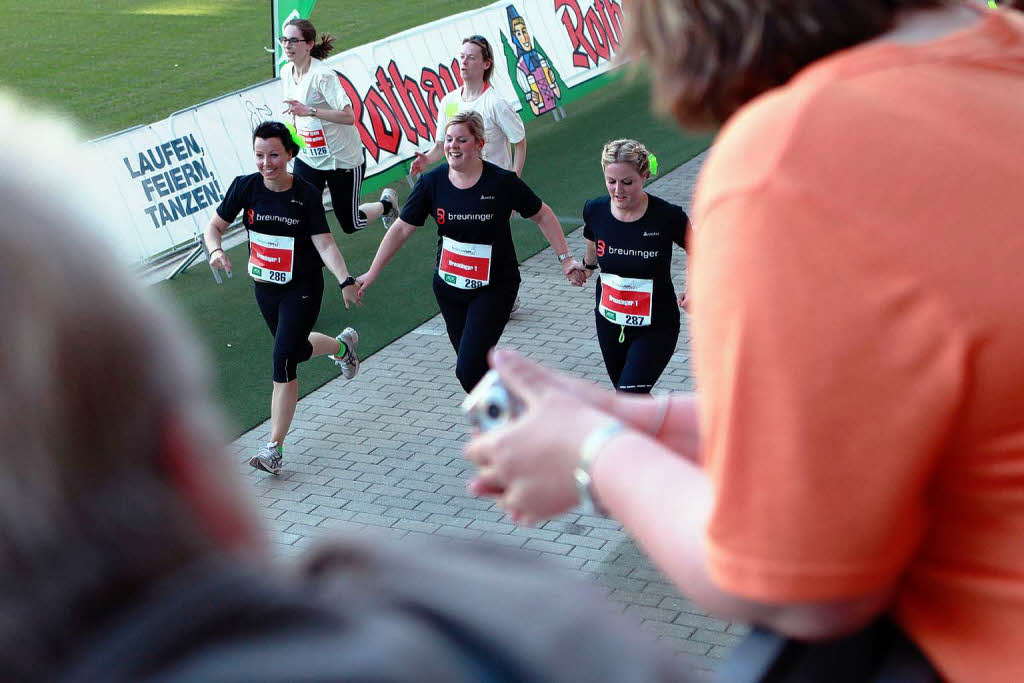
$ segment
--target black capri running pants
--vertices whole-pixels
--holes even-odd
[[[359,197],[365,169],[365,161],[361,166],[350,169],[339,169],[324,171],[315,169],[306,164],[301,159],[295,158],[293,170],[294,174],[310,183],[322,193],[326,185],[329,189],[333,209],[344,233],[350,234],[362,229],[368,224],[365,214],[359,210]]]
[[[491,285],[475,290],[462,290],[444,283],[435,275],[433,282],[433,290],[445,322],[449,338],[457,354],[456,375],[465,391],[470,392],[488,370],[487,352],[497,344],[509,319],[518,291],[518,283],[502,289]]]
[[[626,327],[610,322],[595,310],[597,336],[609,377],[616,391],[649,394],[675,351],[679,333],[679,321],[678,316],[672,324],[664,323],[658,326]],[[624,337],[620,343],[620,336]]]
[[[314,349],[308,339],[319,315],[323,295],[324,285],[322,272],[287,287],[256,282],[254,288],[257,303],[274,338],[273,355],[273,381],[282,384],[297,379],[297,365],[311,358]]]

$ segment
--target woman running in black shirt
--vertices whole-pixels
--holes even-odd
[[[320,310],[324,286],[322,268],[326,264],[339,283],[346,308],[353,304],[361,305],[361,295],[330,232],[325,215],[321,193],[311,185],[287,171],[287,164],[300,149],[287,128],[279,122],[265,122],[254,130],[253,145],[258,173],[235,178],[204,233],[212,267],[230,272],[233,265],[221,245],[223,235],[241,211],[248,232],[249,246],[248,274],[253,278],[256,300],[274,338],[270,442],[248,461],[251,466],[277,475],[282,465],[283,444],[291,423],[298,398],[297,364],[313,357],[329,355],[349,380],[358,372],[358,333],[350,327],[334,338],[312,330]]]
[[[437,268],[433,278],[433,289],[445,321],[450,340],[457,353],[456,376],[468,393],[487,371],[486,352],[497,343],[507,322],[521,281],[509,221],[513,210],[537,223],[557,255],[563,272],[573,285],[582,286],[586,279],[582,265],[572,257],[558,220],[553,213],[516,174],[481,159],[484,142],[484,125],[479,113],[468,111],[454,115],[446,124],[444,142],[445,162],[421,176],[404,206],[399,219],[389,228],[367,273],[358,278],[363,292],[372,285],[382,270],[417,227],[422,226],[429,214],[434,217],[438,230]]]
[[[598,339],[610,379],[617,390],[634,393],[649,393],[667,365],[676,347],[680,322],[678,307],[683,305],[684,293],[677,300],[671,278],[672,243],[684,247],[688,218],[682,208],[645,192],[642,185],[650,176],[650,153],[640,142],[626,139],[608,142],[603,149],[601,161],[609,196],[588,201],[584,208],[586,251],[584,262],[588,269],[601,268],[601,275],[597,286],[595,315]]]

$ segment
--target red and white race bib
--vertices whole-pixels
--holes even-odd
[[[650,326],[652,318],[653,280],[648,279],[626,278],[602,272],[601,277],[602,292],[598,309],[605,318],[616,324],[628,326]]]
[[[468,244],[459,242],[448,237],[443,237],[441,256],[438,267],[438,272],[443,281],[452,286],[462,289],[475,289],[487,285],[489,281],[492,249],[491,245]]]
[[[293,274],[294,248],[295,237],[267,235],[250,231],[249,235],[250,243],[250,256],[248,264],[248,270],[251,277],[258,281],[279,284],[284,284],[291,281]]]
[[[319,119],[312,117],[300,117],[302,122],[302,127],[297,127],[297,132],[304,139],[305,147],[299,152],[311,158],[326,158],[331,154],[328,146],[324,129]]]

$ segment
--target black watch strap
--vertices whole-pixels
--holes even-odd
[[[339,284],[340,288],[343,289],[348,286],[356,284],[356,280],[353,276],[349,276]]]
[[[599,266],[597,263],[593,264],[587,264],[584,258],[583,264],[586,269],[591,271],[596,270]]]

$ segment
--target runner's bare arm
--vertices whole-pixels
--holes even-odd
[[[585,245],[584,266],[588,265],[593,266],[597,264],[597,253],[596,246],[593,240],[585,239]]]
[[[377,278],[382,270],[419,226],[410,225],[399,217],[390,227],[383,238],[369,270],[362,275],[356,278],[360,286],[360,292],[365,291]]]
[[[415,175],[421,173],[426,169],[426,167],[440,159],[443,155],[443,137],[437,140],[434,145],[425,153],[416,152],[416,158],[412,163],[410,167],[410,174]]]
[[[514,157],[512,170],[521,178],[523,169],[525,165],[526,157],[527,141],[525,136],[520,142],[513,144]]]
[[[215,211],[208,225],[204,232],[203,237],[207,250],[210,254],[209,261],[211,267],[229,272],[232,270],[231,262],[222,246],[222,236],[230,226],[228,222],[223,220]]]
[[[316,107],[316,118],[334,123],[346,125],[351,125],[355,123],[355,119],[354,114],[350,105],[346,105],[343,109],[338,110]],[[296,100],[289,99],[285,101],[289,106],[285,113],[290,113],[300,116],[311,116],[313,113],[313,108]]]
[[[350,276],[345,260],[333,237],[329,232],[311,236],[313,243],[325,264],[338,281],[339,285]],[[350,286],[342,290],[342,293],[346,308],[351,304],[361,305],[361,290],[357,287]]]
[[[570,251],[560,223],[551,209],[546,203],[542,203],[541,209],[529,219],[537,223],[540,229],[554,250],[556,255],[568,253]],[[561,267],[568,280],[575,286],[582,286],[586,281],[587,270],[574,257],[570,257],[561,262]]]

